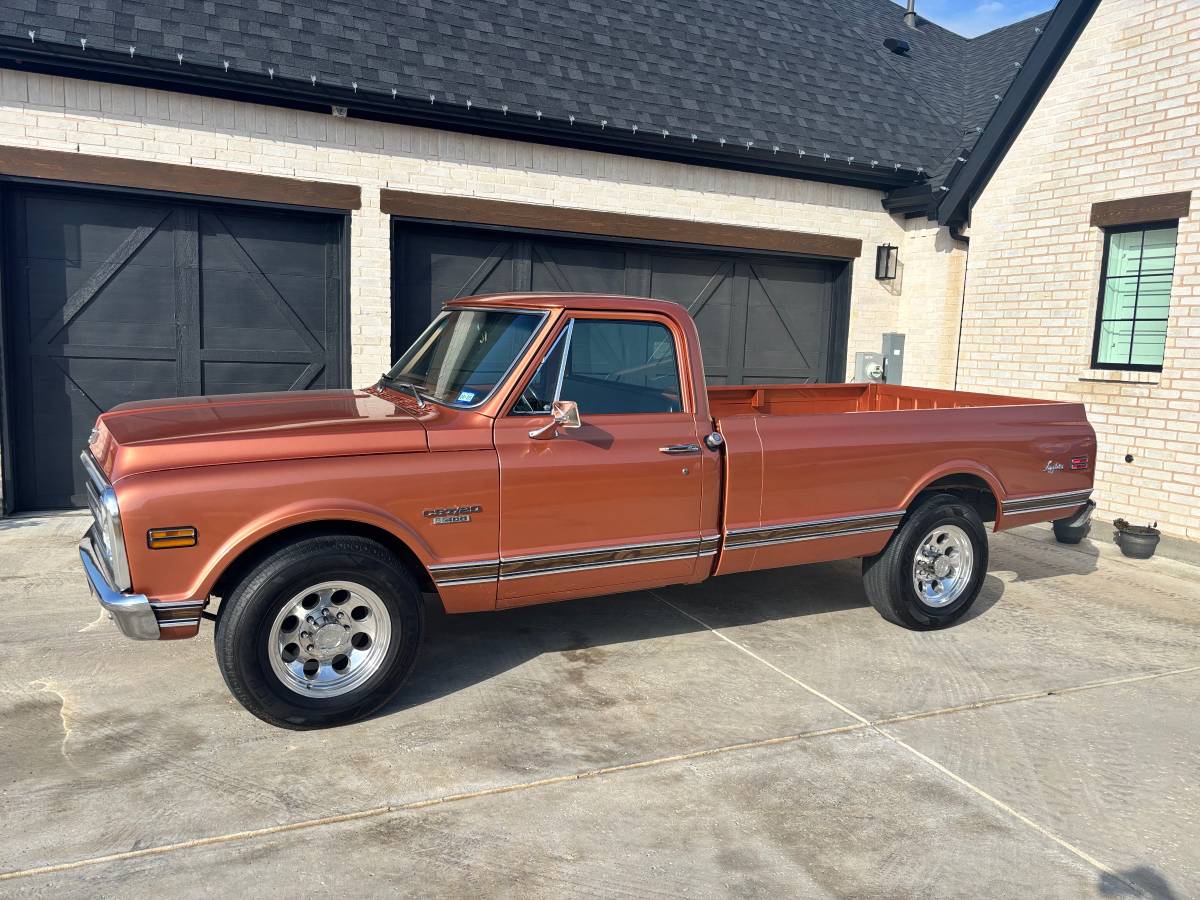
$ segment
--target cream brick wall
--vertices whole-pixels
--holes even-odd
[[[1158,521],[1165,532],[1200,540],[1200,102],[1200,4],[1192,0],[1104,0],[973,210],[971,251],[959,387],[1083,401],[1099,436],[1098,499],[1104,517],[1120,515],[1139,522]],[[1104,233],[1088,225],[1091,203],[1183,190],[1193,191],[1192,215],[1180,223],[1164,368],[1161,374],[1090,370],[1090,364]]]
[[[854,263],[848,369],[857,350],[878,350],[883,331],[907,332],[906,382],[947,387],[953,380],[953,346],[957,339],[963,251],[922,219],[907,223],[884,212],[877,191],[363,121],[144,89],[0,70],[0,143],[355,184],[362,186],[363,208],[352,215],[351,276],[352,371],[355,383],[369,383],[390,361],[389,219],[379,209],[379,189],[390,188],[829,234],[862,239],[864,256]],[[905,277],[893,288],[874,280],[874,250],[880,243],[898,244]]]

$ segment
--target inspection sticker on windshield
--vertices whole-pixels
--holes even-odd
[[[473,401],[476,395],[476,392],[465,390],[460,392],[457,398],[457,402],[462,403],[469,403]]]

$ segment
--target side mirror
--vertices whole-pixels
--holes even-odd
[[[558,428],[575,429],[581,427],[581,422],[578,404],[574,401],[557,400],[552,404],[552,420],[544,426],[529,432],[530,438],[537,440],[549,440],[558,436]]]

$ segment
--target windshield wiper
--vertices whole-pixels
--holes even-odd
[[[383,373],[380,380],[387,385],[399,388],[407,389],[412,393],[418,404],[419,408],[425,408],[426,403],[419,390],[414,383],[401,380],[392,376],[387,373]]]

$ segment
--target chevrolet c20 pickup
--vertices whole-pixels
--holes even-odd
[[[413,668],[423,636],[426,595],[435,594],[447,613],[467,613],[698,582],[711,576],[861,557],[866,597],[886,620],[912,630],[942,629],[963,618],[980,592],[988,564],[987,521],[998,531],[1045,520],[1084,528],[1091,513],[1096,438],[1080,404],[878,384],[706,386],[698,332],[683,306],[619,296],[515,294],[455,299],[379,382],[363,389],[180,398],[123,404],[100,416],[83,458],[94,522],[79,549],[90,590],[128,638],[168,641],[197,635],[202,620],[214,620],[217,663],[230,691],[250,712],[273,725],[296,729],[326,727],[362,718],[390,700]]]

